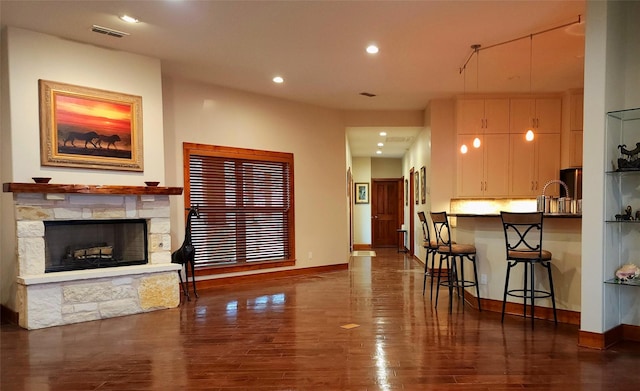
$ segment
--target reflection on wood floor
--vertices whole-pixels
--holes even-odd
[[[640,344],[633,343],[616,346],[604,352],[577,347],[577,327],[540,320],[533,331],[528,320],[509,315],[501,325],[499,313],[479,312],[469,307],[464,310],[454,302],[453,315],[447,312],[447,290],[442,290],[440,307],[436,312],[427,296],[422,296],[422,265],[393,249],[376,249],[377,257],[352,257],[349,270],[314,275],[253,282],[202,290],[200,298],[175,309],[27,332],[12,325],[1,326],[1,390],[71,391],[76,390],[423,390],[637,390]]]

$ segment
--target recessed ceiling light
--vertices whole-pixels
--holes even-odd
[[[377,54],[379,52],[379,48],[375,45],[370,45],[366,48],[366,52],[370,54]]]
[[[119,17],[121,18],[120,19],[128,23],[132,23],[132,24],[140,22],[139,21],[139,20],[135,18],[128,15],[123,15]]]
[[[385,145],[381,142],[380,142],[376,145],[379,147],[381,147]]]
[[[387,133],[383,131],[384,132],[380,132],[379,135],[384,137],[385,135],[386,137]]]
[[[382,154],[382,151],[381,150],[377,150],[376,153],[376,154],[380,155],[378,154]]]
[[[284,82],[284,80],[281,76],[277,76],[272,79],[274,83],[276,83],[280,84]]]

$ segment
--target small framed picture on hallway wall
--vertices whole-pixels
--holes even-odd
[[[414,174],[414,194],[415,204],[418,205],[420,201],[419,194],[420,179],[420,175],[419,171],[416,171]]]
[[[420,170],[420,189],[421,203],[424,204],[426,203],[426,167],[422,166]]]
[[[369,183],[355,183],[355,203],[358,204],[368,204],[369,202]]]

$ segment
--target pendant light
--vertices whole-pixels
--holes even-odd
[[[480,91],[479,90],[479,48],[482,46],[479,44],[475,44],[470,47],[475,51],[476,57],[476,92]],[[473,141],[473,147],[477,149],[481,146],[481,141],[478,135],[477,134]]]
[[[530,122],[531,127],[526,131],[525,136],[525,140],[529,142],[533,141],[535,136],[533,129],[533,117],[531,111],[531,103],[529,106],[529,111],[531,123]],[[530,64],[529,89],[530,97],[532,94],[532,67],[533,47],[532,45],[533,41],[533,33],[530,36]]]
[[[461,70],[463,75],[463,97],[466,97],[466,65],[465,63],[465,68],[464,66]],[[463,154],[465,154],[468,152],[468,148],[466,144],[463,143],[460,148],[460,152]]]

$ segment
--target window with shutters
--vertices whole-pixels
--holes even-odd
[[[195,261],[196,275],[200,275],[294,265],[294,243],[293,172],[293,154],[197,144],[184,143],[183,147],[185,163],[185,199],[188,203],[199,207],[200,217],[192,219],[192,241],[196,250]]]

